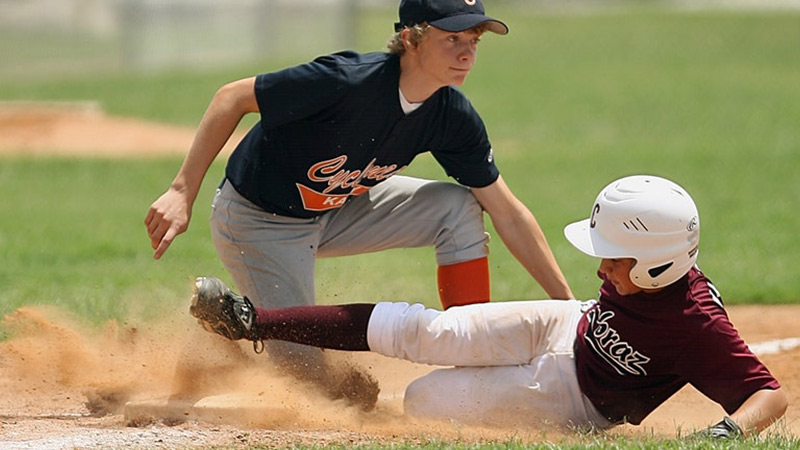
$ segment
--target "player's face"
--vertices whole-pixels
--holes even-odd
[[[460,32],[449,32],[432,27],[427,32],[417,48],[417,55],[420,68],[430,77],[441,86],[455,85],[459,86],[463,84],[476,59],[477,49],[481,34],[473,29]]]
[[[620,295],[628,295],[635,294],[644,290],[633,284],[630,278],[630,272],[636,263],[636,260],[631,258],[617,258],[615,259],[602,259],[599,270],[614,286]]]

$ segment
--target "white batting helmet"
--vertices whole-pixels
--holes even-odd
[[[636,175],[616,180],[604,188],[597,197],[589,219],[570,224],[564,228],[565,237],[577,248],[588,255],[603,258],[634,258],[637,262],[630,272],[631,281],[640,288],[649,289],[665,286],[678,280],[690,270],[697,258],[699,237],[699,218],[696,206],[689,194],[680,186],[666,179],[654,176]]]

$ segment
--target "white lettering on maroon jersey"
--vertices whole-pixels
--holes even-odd
[[[635,350],[629,343],[622,341],[618,332],[611,327],[608,322],[615,315],[613,311],[605,311],[598,314],[600,308],[594,308],[587,313],[587,318],[589,322],[589,327],[585,335],[587,344],[600,356],[621,375],[635,375],[642,376],[648,374],[644,366],[649,362],[650,358]]]

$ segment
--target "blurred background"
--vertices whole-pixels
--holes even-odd
[[[29,77],[119,71],[148,72],[181,68],[212,68],[220,64],[246,63],[265,58],[302,57],[362,45],[369,15],[384,14],[391,19],[397,8],[395,0],[0,0],[0,77]],[[759,10],[800,8],[799,0],[644,0],[629,2],[594,0],[487,0],[486,4],[490,14],[498,9],[538,9],[544,11],[598,12],[657,5],[687,10],[718,8]],[[384,24],[387,38],[391,30],[390,22]],[[381,42],[376,42],[377,49],[381,49]]]
[[[384,5],[388,2],[366,4],[356,0],[24,0],[1,0],[0,5],[0,22],[3,64],[0,72],[4,76],[34,75],[38,73],[71,73],[122,70],[145,71],[167,70],[182,67],[200,68],[309,51],[322,51],[353,44],[356,38],[353,34],[361,9]]]

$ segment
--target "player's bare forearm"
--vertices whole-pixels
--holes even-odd
[[[492,218],[493,223],[500,237],[511,252],[537,281],[552,299],[570,299],[574,298],[568,284],[559,267],[542,231],[532,214],[528,213],[509,220],[496,220]]]
[[[218,90],[206,111],[199,126],[192,144],[182,165],[167,191],[152,204],[145,218],[145,223],[154,253],[154,258],[159,259],[171,244],[176,236],[186,231],[191,217],[192,208],[204,178],[211,164],[232,134],[245,114],[258,111],[254,90],[254,77],[227,84]]]
[[[756,392],[752,395],[730,416],[733,421],[737,423],[745,435],[756,434],[763,430],[782,417],[788,406],[788,399],[781,389],[774,390],[768,389],[763,389]]]
[[[515,257],[537,281],[552,299],[570,299],[574,297],[564,276],[560,269],[543,233],[534,216],[511,192],[501,177],[495,183],[484,188],[472,189],[473,194],[489,215],[495,228],[501,239]]]
[[[208,169],[213,161],[227,142],[245,114],[259,111],[254,94],[254,77],[227,84],[218,90],[206,111],[197,130],[194,140],[179,172],[170,188],[185,192],[193,202]]]

